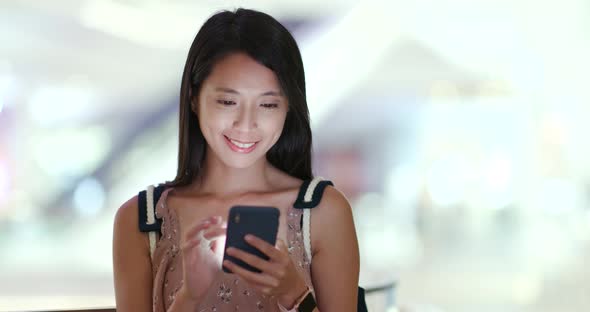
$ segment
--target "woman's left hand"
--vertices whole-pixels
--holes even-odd
[[[285,242],[279,239],[277,241],[277,246],[273,246],[265,241],[252,235],[246,235],[245,239],[248,243],[256,248],[269,257],[269,260],[265,260],[255,255],[248,253],[236,248],[228,248],[226,252],[231,256],[241,260],[263,272],[259,273],[252,272],[243,268],[228,260],[223,261],[223,265],[239,276],[250,285],[266,295],[276,297],[281,305],[288,308],[294,305],[296,300],[306,291],[307,286],[303,278],[301,277],[289,255]]]

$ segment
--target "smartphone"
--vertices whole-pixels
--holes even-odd
[[[261,271],[240,260],[226,254],[227,248],[234,247],[255,255],[266,260],[270,258],[248,243],[244,239],[247,234],[251,234],[265,241],[274,246],[276,244],[279,222],[280,210],[274,207],[256,206],[233,206],[229,212],[225,247],[223,259],[227,259],[240,266],[253,272],[260,273]],[[227,273],[233,273],[224,266],[223,271]]]

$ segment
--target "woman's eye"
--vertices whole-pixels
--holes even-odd
[[[235,105],[236,103],[236,102],[229,100],[217,100],[217,103],[224,105]]]
[[[274,103],[265,103],[261,104],[262,107],[267,108],[277,108],[278,106],[278,104]]]

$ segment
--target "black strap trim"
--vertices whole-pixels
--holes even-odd
[[[312,293],[313,292],[309,292],[304,298],[299,305],[297,309],[297,312],[312,312],[317,306],[315,299]]]
[[[300,209],[302,208],[298,208],[298,207],[304,204],[304,198],[307,188],[308,190],[309,185],[311,182],[311,180],[305,180],[299,189],[298,196],[294,204],[294,207]]]
[[[299,209],[310,209],[314,208],[320,204],[325,188],[329,185],[333,186],[334,185],[331,181],[325,180],[319,182],[313,191],[312,198],[311,202],[305,202],[304,199],[305,194],[310,186],[311,180],[306,180],[302,185],[299,191],[298,197],[296,201],[293,206],[294,208]]]
[[[138,198],[139,228],[141,232],[149,232],[156,231],[160,232],[161,227],[162,219],[158,218],[155,213],[156,208],[156,204],[159,200],[162,194],[165,189],[165,185],[160,185],[156,187],[155,186],[153,195],[154,201],[154,212],[155,224],[147,224],[147,192],[148,191],[144,190],[138,193]]]

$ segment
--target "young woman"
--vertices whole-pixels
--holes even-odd
[[[294,208],[294,202],[307,191],[302,186],[317,185],[317,179],[312,182],[311,155],[312,141],[306,97],[304,71],[299,49],[293,37],[282,25],[269,15],[251,10],[239,9],[234,12],[223,11],[208,19],[198,33],[189,51],[183,74],[180,99],[179,158],[177,177],[164,185],[165,189],[155,206],[156,217],[162,220],[159,239],[151,253],[149,236],[139,231],[138,196],[131,198],[116,213],[114,228],[113,256],[117,311],[306,311],[356,311],[359,264],[358,246],[350,205],[342,194],[329,185],[320,192],[310,218],[310,239],[307,243],[301,232],[302,210]],[[262,273],[253,273],[221,258],[229,208],[235,205],[256,205],[278,207],[281,212],[276,247],[256,237],[246,237],[248,242],[268,256],[267,260],[236,250],[227,250],[229,254],[259,269]],[[310,244],[311,257],[305,253],[304,243]],[[230,274],[221,271],[222,265],[235,272]]]

